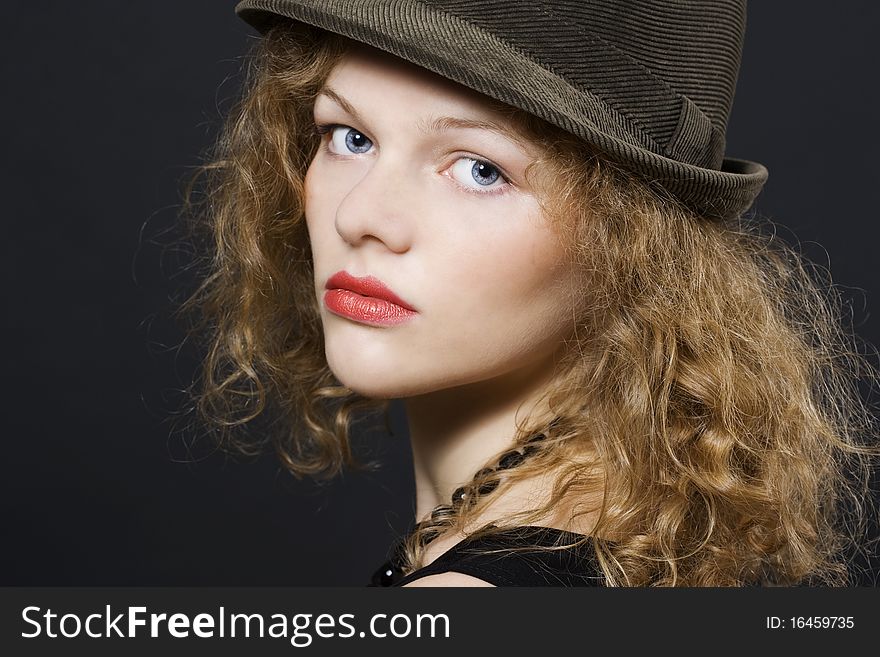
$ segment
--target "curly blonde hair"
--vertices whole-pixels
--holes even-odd
[[[877,380],[877,369],[860,353],[856,338],[841,326],[841,298],[820,271],[754,219],[705,220],[569,134],[526,113],[495,103],[545,154],[529,169],[540,189],[543,206],[584,277],[584,304],[572,312],[573,340],[546,398],[557,422],[527,417],[518,422],[514,445],[543,430],[548,437],[535,457],[508,472],[499,489],[540,472],[558,473],[550,500],[476,532],[538,520],[563,499],[575,499],[575,513],[598,513],[590,538],[608,585],[697,586],[804,583],[838,585],[850,583],[843,553],[863,532],[871,501],[867,485],[875,455],[876,417],[859,392],[858,380]],[[205,188],[204,202],[188,202],[184,212],[210,244],[204,279],[181,309],[209,346],[201,376],[191,389],[200,416],[226,444],[249,453],[263,448],[266,438],[252,438],[246,429],[259,417],[273,417],[271,440],[285,467],[296,476],[330,477],[357,463],[350,446],[350,426],[360,418],[387,410],[387,401],[363,398],[338,383],[327,365],[303,205],[303,178],[318,144],[311,118],[313,100],[346,48],[346,40],[312,28],[279,23],[258,42],[250,62],[245,94],[230,114],[209,160],[191,181],[187,199],[198,184]],[[479,496],[438,524],[445,532],[470,528],[486,502]],[[407,570],[419,567],[424,556],[424,529],[417,528],[407,542]],[[599,506],[576,502],[601,492]]]

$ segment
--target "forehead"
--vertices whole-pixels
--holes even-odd
[[[466,87],[396,56],[368,45],[351,42],[330,75],[330,79],[336,83],[357,81],[362,85],[367,77],[371,83],[391,86],[412,87],[419,90],[431,90],[439,95],[452,97],[463,102],[479,103],[482,95]]]
[[[446,113],[454,109],[464,115],[489,119],[510,124],[509,118],[502,108],[502,104],[471,89],[381,50],[362,44],[351,42],[340,60],[330,73],[325,85],[341,93],[354,104],[375,99],[403,104],[411,113],[420,110]],[[389,111],[401,107],[387,107]]]

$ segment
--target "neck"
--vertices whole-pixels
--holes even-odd
[[[439,504],[449,504],[455,489],[470,481],[475,473],[497,454],[513,445],[517,430],[517,419],[529,414],[536,420],[549,422],[550,416],[545,400],[538,401],[540,394],[551,378],[552,369],[545,362],[539,366],[523,369],[507,375],[481,382],[437,391],[405,399],[415,472],[416,498],[416,519],[421,520]]]

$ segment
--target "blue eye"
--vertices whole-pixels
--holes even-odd
[[[496,182],[506,183],[505,178],[496,167],[487,162],[468,157],[461,157],[451,168],[451,176],[470,190],[478,192],[488,192],[504,186],[503,184],[495,185]]]
[[[475,181],[484,186],[490,185],[500,177],[500,173],[496,168],[489,164],[483,162],[475,161],[471,169],[471,175]]]
[[[347,126],[338,125],[331,128],[330,148],[332,152],[340,154],[350,153],[361,154],[367,152],[372,145],[372,141],[358,131]]]

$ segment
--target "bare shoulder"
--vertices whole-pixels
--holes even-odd
[[[472,576],[456,572],[445,572],[420,578],[404,585],[404,587],[494,587],[493,584]]]

